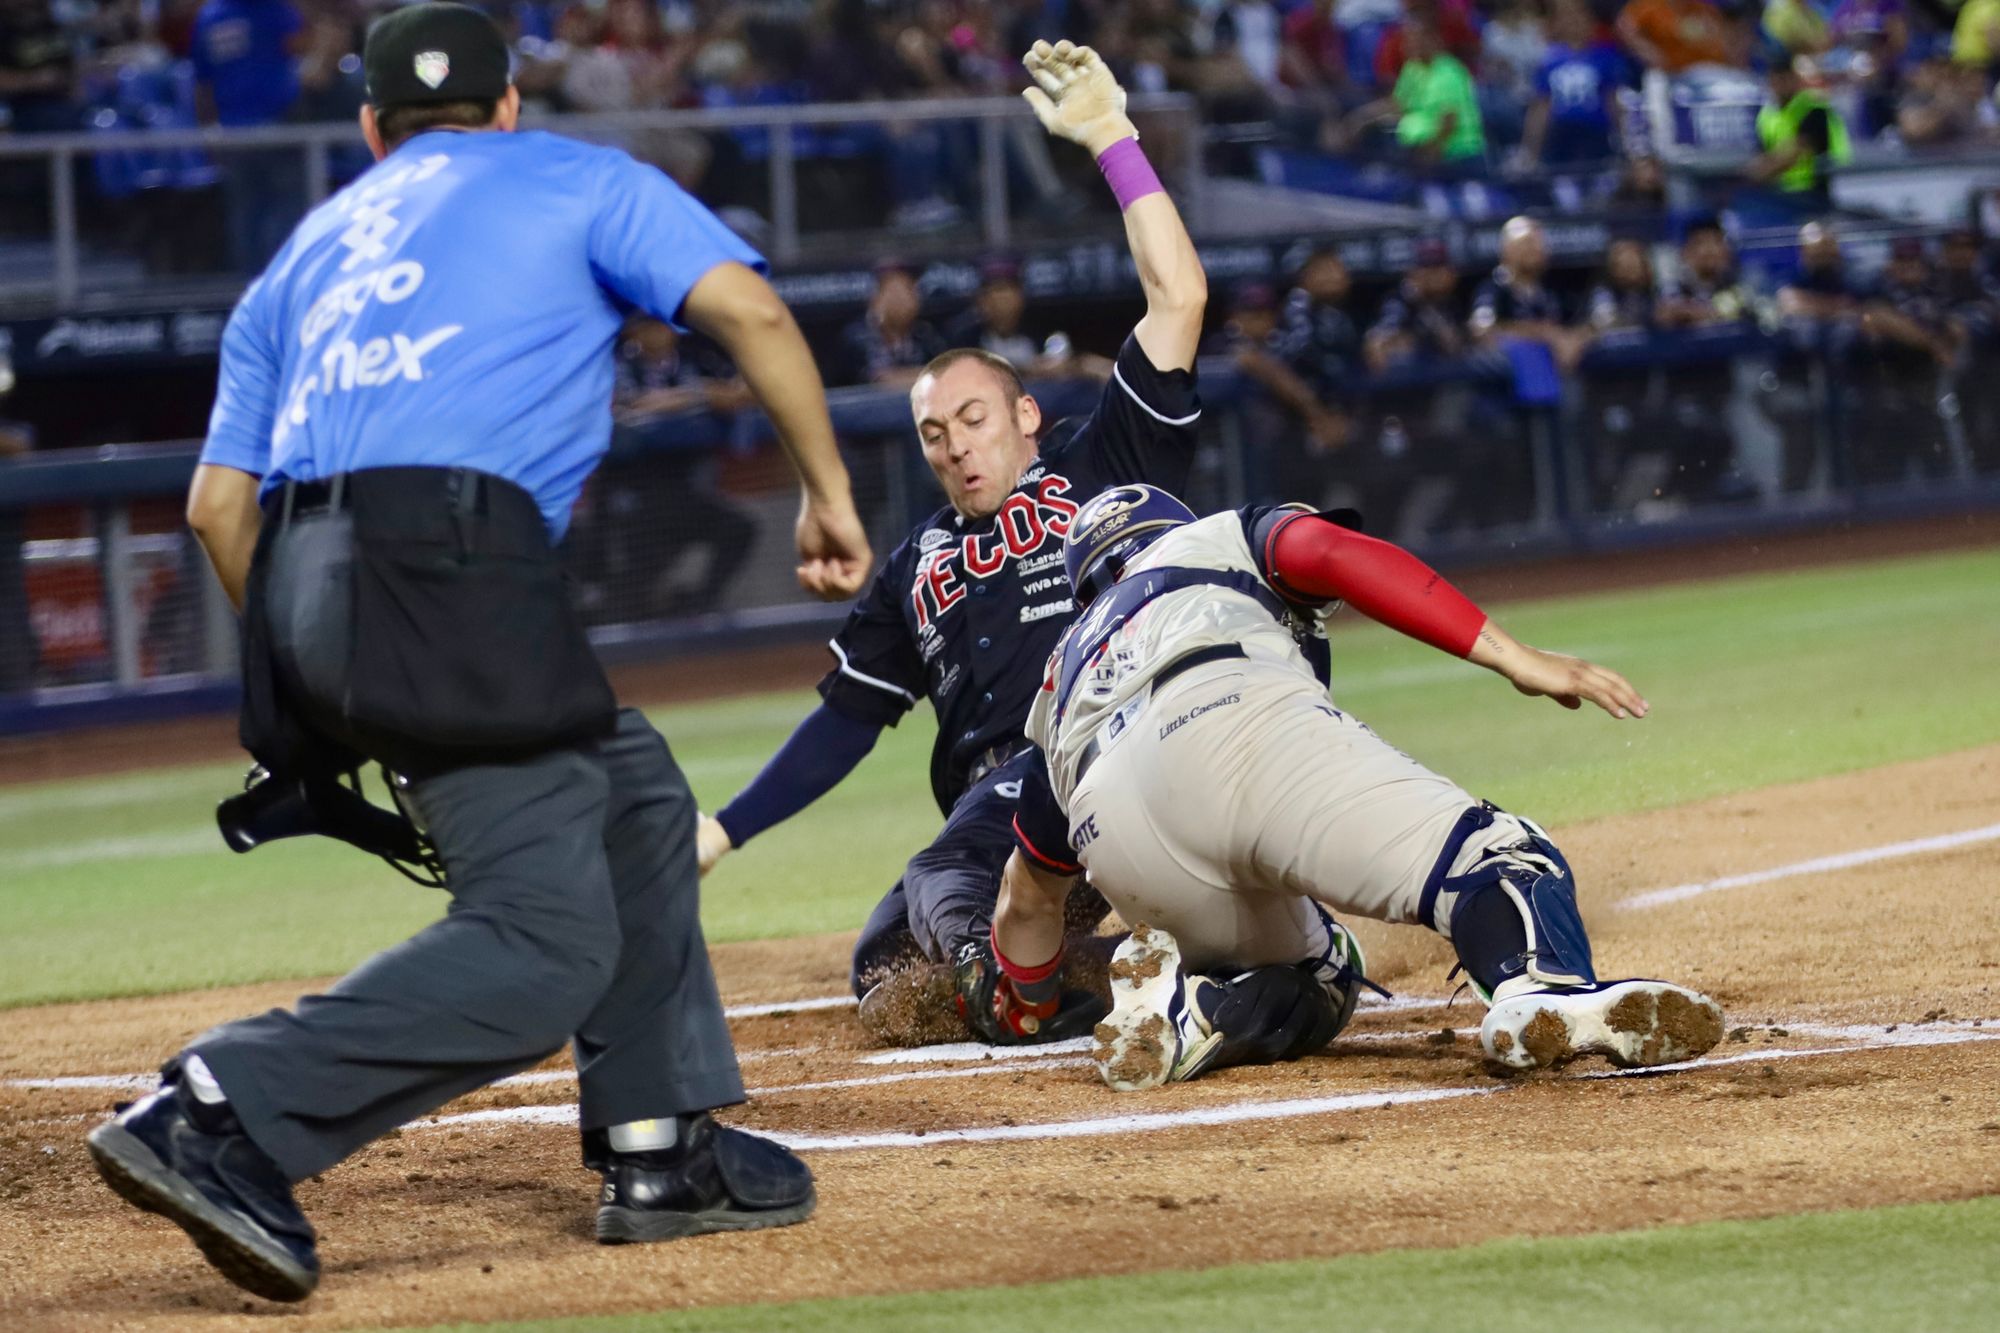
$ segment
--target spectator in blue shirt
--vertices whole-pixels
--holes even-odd
[[[233,127],[267,125],[283,120],[299,94],[298,61],[309,41],[307,25],[288,0],[208,0],[196,17],[191,55],[197,79],[197,111],[203,123]]]
[[[1606,161],[1614,157],[1619,114],[1616,93],[1623,71],[1623,59],[1616,48],[1602,38],[1586,0],[1556,0],[1551,25],[1554,40],[1535,79],[1536,99],[1529,109],[1521,150],[1526,161],[1554,167]]]
[[[311,31],[289,0],[207,0],[196,17],[191,46],[196,82],[196,111],[203,124],[230,127],[266,126],[285,120],[300,96],[299,59],[311,43]],[[303,161],[296,149],[235,151],[218,157],[224,179],[226,223],[233,266],[245,274],[257,272],[276,252],[305,210]]]

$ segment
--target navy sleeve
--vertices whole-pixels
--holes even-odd
[[[798,813],[842,781],[872,749],[881,731],[877,725],[852,719],[824,705],[808,715],[750,783],[716,815],[734,847],[742,847],[749,839]]]
[[[1075,875],[1082,870],[1069,845],[1067,817],[1053,793],[1043,752],[1035,747],[1023,777],[1013,826],[1016,846],[1030,862],[1044,871],[1061,875]]]
[[[828,646],[837,664],[818,684],[819,693],[828,705],[851,719],[880,726],[895,726],[926,692],[925,665],[902,611],[914,578],[910,543],[905,542],[893,552]]]
[[[1127,336],[1090,420],[1050,460],[1058,466],[1076,466],[1075,453],[1088,450],[1102,486],[1126,482],[1149,482],[1177,492],[1184,488],[1194,453],[1201,407],[1192,370],[1161,371],[1153,366],[1134,336]]]
[[[621,298],[686,332],[679,319],[688,292],[711,270],[727,262],[739,262],[761,273],[768,271],[764,260],[701,204],[659,170],[616,151],[606,151],[598,185],[598,202],[588,238],[589,258],[597,282]]]

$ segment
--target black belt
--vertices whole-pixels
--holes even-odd
[[[1156,692],[1174,678],[1196,667],[1217,661],[1248,658],[1247,650],[1236,644],[1218,644],[1194,650],[1175,659],[1154,675],[1149,684],[1149,690]],[[1101,752],[1098,736],[1094,736],[1085,746],[1078,759],[1076,782],[1080,784],[1086,772]]]
[[[1248,655],[1245,649],[1236,644],[1219,644],[1191,651],[1174,660],[1156,674],[1151,681],[1151,689],[1156,691],[1176,676],[1194,668],[1215,661],[1233,659],[1247,659]]]
[[[349,483],[350,474],[338,474],[322,480],[283,482],[265,502],[280,527],[296,519],[346,512],[352,507],[354,489]],[[408,476],[396,484],[427,489],[434,486],[448,509],[464,516],[489,513],[492,476],[466,468],[434,469],[404,469]]]
[[[281,527],[296,519],[343,512],[350,507],[352,497],[344,474],[322,481],[287,481],[274,493],[275,519]]]

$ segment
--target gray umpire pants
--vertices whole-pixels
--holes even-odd
[[[513,761],[442,769],[414,779],[410,794],[446,867],[452,901],[444,918],[369,960],[322,995],[210,1030],[185,1049],[208,1065],[252,1139],[295,1181],[324,1170],[380,1135],[467,1092],[532,1066],[574,1040],[583,1130],[694,1112],[743,1101],[742,1083],[699,923],[695,802],[664,740],[636,710],[626,709],[609,739]],[[291,687],[327,708],[340,697],[351,606],[347,518],[332,515],[296,521],[274,544],[268,582],[274,645]]]

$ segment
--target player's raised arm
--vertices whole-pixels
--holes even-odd
[[[1125,112],[1126,94],[1098,54],[1088,46],[1037,41],[1022,61],[1036,85],[1023,93],[1048,133],[1081,145],[1092,153],[1123,209],[1127,237],[1148,306],[1134,333],[1151,364],[1164,372],[1192,368],[1207,299],[1206,275],[1180,215],[1139,146],[1137,131]]]
[[[1540,650],[1516,640],[1441,575],[1411,553],[1391,543],[1368,537],[1304,510],[1280,511],[1264,521],[1253,545],[1269,581],[1280,594],[1306,603],[1340,600],[1378,622],[1502,675],[1524,694],[1547,696],[1573,710],[1588,700],[1616,718],[1645,717],[1650,706],[1620,674],[1579,658]]]

